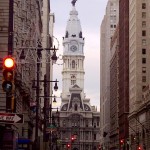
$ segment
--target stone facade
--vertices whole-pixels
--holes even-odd
[[[4,0],[0,1],[0,104],[1,102],[0,109],[1,111],[5,111],[6,107],[6,102],[5,104],[6,98],[5,94],[2,89],[2,88],[1,84],[2,85],[2,58],[8,54],[8,34],[9,22],[8,17],[9,19],[9,1],[7,0]]]
[[[118,117],[118,55],[119,37],[119,27],[117,27],[113,37],[112,36],[111,43],[111,50],[110,71],[110,98],[111,96],[110,103],[110,148],[111,150],[118,149],[119,147],[119,135],[118,130],[119,132]]]
[[[109,140],[110,132],[110,90],[110,46],[111,38],[113,35],[116,29],[116,27],[118,23],[118,14],[119,16],[118,1],[116,0],[109,0],[106,7],[106,11],[105,15],[101,24],[101,35],[100,44],[101,42],[100,51],[100,55],[101,53],[100,60],[100,74],[101,72],[100,79],[100,112],[101,110],[100,117],[101,121],[99,122],[101,123],[100,128],[101,138],[100,142],[102,147],[106,149],[109,149],[110,139]],[[105,136],[103,136],[105,132],[106,133],[108,134]]]
[[[41,16],[40,11],[41,13],[42,2],[41,0],[35,1],[37,0],[13,0],[9,1],[5,0],[1,0],[0,3],[0,30],[0,57],[3,58],[8,55],[12,55],[15,59],[16,65],[14,72],[14,85],[15,85],[13,97],[14,97],[14,109],[9,110],[14,113],[19,113],[24,115],[24,123],[20,124],[10,125],[9,127],[9,131],[13,132],[14,138],[18,137],[18,139],[22,138],[27,139],[34,142],[34,131],[33,129],[35,121],[34,120],[35,115],[35,111],[31,109],[30,105],[35,99],[35,90],[32,89],[32,83],[34,79],[35,81],[36,75],[36,61],[33,56],[36,54],[36,49],[39,45],[39,39],[41,39],[41,33],[42,27]],[[0,71],[0,110],[1,111],[6,112],[6,94],[2,90],[1,86],[2,82],[2,75]],[[31,149],[32,145],[25,143],[27,144],[18,143],[18,147],[26,148]],[[5,128],[3,134],[8,129]],[[13,144],[14,148],[16,148],[14,142]],[[3,144],[0,144],[4,150]],[[2,124],[5,126],[7,124]],[[0,140],[3,141],[3,139]]]
[[[150,2],[147,0],[141,0],[137,1],[131,0],[129,2],[129,53],[129,104],[129,135],[131,142],[131,149],[134,149],[133,150],[139,146],[143,149],[150,149],[149,140],[149,107],[149,88],[150,74],[149,76],[150,70],[149,66],[150,60],[148,59],[150,56],[149,45],[150,41],[149,28],[150,19],[149,14]]]
[[[84,98],[83,99],[81,95],[82,89],[80,88],[76,85],[74,85],[70,90],[70,95],[68,98],[62,99],[63,104],[62,102],[61,108],[59,114],[59,133],[60,145],[58,145],[61,150],[63,149],[67,149],[67,144],[71,144],[71,149],[78,150],[96,150],[99,148],[100,136],[100,131],[99,133],[100,125],[100,113],[98,112],[97,111],[95,107],[90,105],[90,99]],[[72,137],[76,138],[75,139],[71,140]]]

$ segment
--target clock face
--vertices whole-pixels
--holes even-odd
[[[70,47],[70,49],[73,53],[74,52],[77,50],[77,46],[73,45]]]

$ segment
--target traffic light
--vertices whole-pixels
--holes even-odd
[[[67,145],[67,149],[71,148],[71,144],[68,143]]]
[[[5,91],[7,93],[12,92],[13,88],[14,80],[14,72],[15,62],[13,57],[9,56],[8,56],[4,58],[3,61],[3,81],[2,85],[3,91]]]
[[[125,146],[124,145],[124,139],[121,139],[120,142],[121,147]]]
[[[141,145],[140,147],[139,145],[137,150],[142,150]]]
[[[98,145],[98,150],[101,150],[101,145]]]
[[[71,142],[74,142],[75,138],[73,134],[71,137]]]

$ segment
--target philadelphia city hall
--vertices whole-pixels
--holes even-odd
[[[100,112],[98,112],[96,107],[90,105],[90,99],[85,97],[84,88],[84,57],[85,59],[84,52],[84,39],[83,34],[81,28],[80,20],[78,18],[78,13],[75,7],[76,0],[72,0],[72,9],[70,12],[70,17],[67,24],[65,35],[63,38],[63,58],[62,81],[62,87],[61,100],[62,98],[59,114],[59,139],[57,143],[57,147],[62,150],[66,149],[75,150],[99,150],[100,134]]]

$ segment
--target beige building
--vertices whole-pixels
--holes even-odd
[[[116,0],[109,0],[107,4],[106,11],[105,15],[102,22],[101,27],[100,52],[100,73],[101,71],[100,78],[100,113],[100,120],[101,126],[100,124],[101,141],[100,139],[101,147],[102,147],[106,149],[109,149],[109,145],[110,141],[109,137],[110,135],[110,47],[111,37],[113,36],[115,29],[116,31],[116,26],[118,22],[118,1]]]
[[[111,96],[110,103],[110,148],[111,150],[118,149],[119,149],[119,132],[118,115],[118,55],[119,37],[119,26],[117,26],[116,31],[115,31],[113,36],[111,40],[111,45],[110,50],[111,48],[110,57],[110,98]]]
[[[149,126],[148,128],[146,124],[149,122],[149,114],[145,108],[144,110],[144,106],[147,107],[147,103],[149,99],[145,101],[143,98],[143,92],[144,94],[146,88],[149,84],[150,78],[150,70],[149,66],[150,62],[149,58],[150,56],[149,46],[150,42],[150,36],[149,32],[150,32],[149,28],[150,18],[149,16],[150,2],[149,0],[137,0],[139,1],[130,0],[129,3],[130,8],[129,11],[129,45],[129,124],[131,144],[132,149],[134,149],[139,145],[144,149],[150,149],[150,145],[148,144],[149,142],[145,139],[149,137],[148,131],[149,133]],[[135,141],[132,140],[133,135],[135,137]]]

